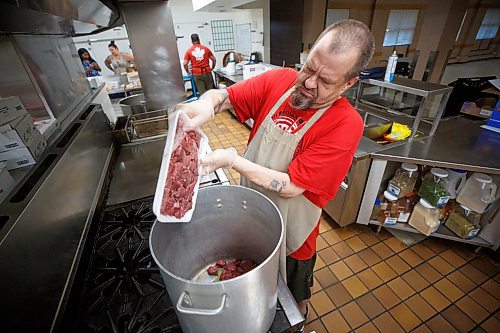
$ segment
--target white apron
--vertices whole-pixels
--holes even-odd
[[[328,107],[320,109],[314,114],[300,130],[293,134],[283,130],[276,125],[272,119],[273,115],[293,91],[294,87],[285,92],[272,108],[260,126],[247,148],[243,157],[259,165],[278,171],[288,173],[288,167],[292,160],[297,144],[310,127],[321,117]],[[302,195],[288,199],[279,196],[277,192],[266,190],[241,176],[241,185],[257,190],[273,201],[281,212],[286,231],[281,250],[280,263],[280,273],[286,282],[286,256],[294,252],[303,245],[307,238],[317,225],[322,210]]]

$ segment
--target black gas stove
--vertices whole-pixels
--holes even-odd
[[[149,232],[156,218],[152,211],[152,197],[125,205],[109,207],[105,209],[98,224],[92,246],[90,258],[85,274],[80,292],[71,301],[79,304],[73,316],[72,331],[80,333],[173,333],[182,332],[159,271],[149,251]],[[275,333],[295,332],[303,321],[293,303],[293,299],[285,285],[281,279],[278,292],[279,304],[270,332]]]

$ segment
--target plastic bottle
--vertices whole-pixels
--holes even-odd
[[[388,61],[386,70],[384,78],[384,81],[391,82],[393,81],[395,73],[396,65],[397,65],[398,57],[395,49],[393,53],[388,59]]]

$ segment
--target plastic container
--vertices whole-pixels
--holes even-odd
[[[474,173],[466,182],[464,187],[457,197],[457,202],[467,207],[476,212],[481,213],[485,211],[489,204],[495,200],[497,186],[489,175],[481,173]]]
[[[381,207],[381,200],[378,198],[376,198],[374,206],[372,210],[372,213],[370,217],[371,220],[377,220],[379,215],[380,215]]]
[[[381,222],[382,222],[387,225],[396,225],[399,214],[399,208],[398,199],[395,195],[388,191],[384,191],[384,196],[385,200],[383,200],[387,203],[386,208],[381,215]]]
[[[428,236],[432,233],[436,231],[440,225],[439,218],[439,210],[435,207],[431,205],[424,199],[420,199],[414,208],[413,212],[410,217],[408,224],[410,225],[422,233]]]
[[[439,211],[439,220],[441,224],[444,224],[449,217],[450,215],[453,211],[456,204],[455,200],[451,199],[447,202],[447,204],[446,205],[438,207]]]
[[[200,169],[198,173],[198,178],[195,185],[192,201],[192,208],[189,210],[180,218],[173,216],[163,215],[161,212],[161,207],[163,200],[165,184],[166,184],[171,156],[176,147],[174,147],[176,136],[177,126],[180,116],[187,117],[186,113],[176,112],[169,116],[169,130],[165,146],[158,180],[152,209],[154,214],[156,215],[159,222],[188,222],[191,220],[194,209],[195,209],[199,186],[202,177]],[[207,154],[208,139],[204,133],[200,131],[198,131],[201,137],[198,153],[198,159]]]
[[[397,221],[398,222],[407,223],[408,221],[414,205],[413,206],[414,194],[410,193],[405,196],[405,197],[398,200],[399,204],[399,215]]]
[[[396,172],[393,178],[389,182],[387,190],[395,195],[399,198],[402,198],[413,191],[416,182],[418,177],[418,168],[415,164],[407,163],[403,163],[399,169]]]
[[[427,201],[431,205],[437,207],[446,205],[450,197],[449,193],[446,189],[448,186],[447,179],[448,173],[446,170],[438,168],[432,168],[430,172],[423,178],[422,183],[419,190],[419,196]]]
[[[386,70],[384,78],[384,81],[391,82],[394,80],[394,77],[397,64],[398,58],[396,51],[394,50],[393,54],[388,58],[388,61]]]
[[[467,239],[472,238],[476,236],[480,230],[480,214],[476,213],[466,206],[460,205],[450,216],[446,222],[445,225],[456,234],[460,237]]]
[[[450,193],[450,199],[455,199],[460,192],[463,188],[465,184],[467,174],[466,171],[455,169],[447,169],[448,175],[447,179],[448,181],[447,191]]]

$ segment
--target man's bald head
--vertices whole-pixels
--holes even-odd
[[[360,72],[366,68],[372,57],[375,49],[374,38],[368,27],[363,23],[359,21],[351,19],[346,19],[335,23],[326,28],[318,38],[313,47],[313,49],[320,43],[328,43],[329,50],[333,53],[343,53],[354,48],[358,50],[359,57],[355,64],[347,74],[346,80],[349,80],[358,76]]]

